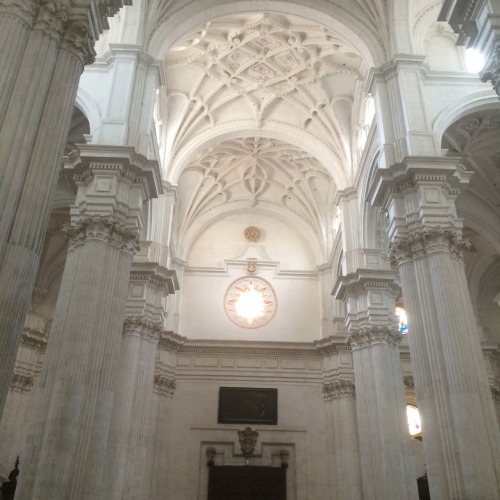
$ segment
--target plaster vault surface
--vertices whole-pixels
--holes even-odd
[[[319,264],[326,258],[333,216],[333,199],[336,191],[352,184],[355,176],[364,99],[363,89],[366,67],[361,57],[348,41],[321,25],[295,16],[264,13],[248,13],[219,18],[206,23],[178,39],[165,56],[166,84],[159,92],[156,113],[157,130],[160,140],[160,153],[165,165],[165,176],[172,184],[179,184],[178,251],[184,258],[188,250],[186,245],[200,230],[228,214],[251,209],[287,220],[311,243]]]

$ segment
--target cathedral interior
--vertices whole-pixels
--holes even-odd
[[[500,0],[10,0],[0,3],[0,477],[0,500],[103,500],[499,500],[500,485]]]

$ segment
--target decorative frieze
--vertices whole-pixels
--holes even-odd
[[[68,226],[64,229],[69,242],[68,252],[84,245],[87,241],[96,240],[124,251],[132,255],[140,249],[140,240],[138,230],[130,230],[117,222],[105,217],[99,216],[94,216],[81,219],[76,225]]]
[[[330,383],[324,383],[322,387],[323,396],[325,400],[329,400],[336,399],[344,397],[355,397],[355,386],[354,382],[345,380],[337,380]]]
[[[386,344],[394,348],[399,348],[399,345],[403,337],[399,331],[389,326],[380,326],[371,325],[350,332],[347,340],[350,342],[353,351],[362,348],[382,343]]]
[[[164,396],[173,397],[174,392],[176,387],[176,381],[174,377],[170,377],[165,375],[155,375],[154,379],[153,388],[155,392],[159,394]]]

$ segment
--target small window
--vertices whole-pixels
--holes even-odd
[[[404,334],[408,334],[408,329],[407,316],[405,311],[404,308],[400,307],[396,307],[396,313],[399,318],[399,324],[398,326],[400,333]]]
[[[407,415],[407,419],[409,430],[410,436],[414,438],[418,438],[421,434],[422,429],[421,424],[420,414],[418,408],[412,405],[406,405]]]

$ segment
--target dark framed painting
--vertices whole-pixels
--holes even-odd
[[[277,425],[277,389],[259,388],[246,388],[220,387],[219,392],[218,423],[259,424],[266,424]]]

